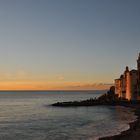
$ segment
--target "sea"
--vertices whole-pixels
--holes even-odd
[[[79,107],[54,107],[50,105],[57,102],[72,101],[77,101],[84,100],[92,98],[96,98],[103,94],[106,91],[57,91],[31,92],[17,91],[15,92],[0,92],[0,140],[96,140],[101,137],[110,136],[118,134],[125,130],[129,129],[128,123],[135,121],[138,118],[134,114],[132,109],[124,107],[118,106],[101,106]]]

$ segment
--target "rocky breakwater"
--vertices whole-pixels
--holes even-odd
[[[140,102],[138,101],[129,101],[125,99],[121,98],[119,98],[116,94],[115,96],[114,87],[111,87],[109,91],[106,93],[102,95],[98,98],[97,99],[95,98],[91,98],[86,100],[78,101],[61,102],[58,102],[51,105],[54,106],[67,107],[82,106],[88,106],[103,105],[116,105],[131,106],[132,104],[136,104]]]

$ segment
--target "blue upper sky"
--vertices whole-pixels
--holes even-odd
[[[0,0],[0,67],[1,65],[0,73],[1,81],[7,82],[12,81],[39,81],[43,82],[56,81],[63,83],[63,82],[99,83],[110,83],[121,74],[121,73],[127,64],[131,68],[136,68],[136,60],[140,49],[140,0]]]

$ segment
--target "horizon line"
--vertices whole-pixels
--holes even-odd
[[[85,90],[87,89],[83,90],[0,90],[0,92],[43,92],[54,91],[58,92],[67,91],[81,91],[79,92],[84,91],[106,91],[110,89],[104,89],[98,90],[100,89],[96,90],[97,89],[93,90],[94,89],[90,90]]]

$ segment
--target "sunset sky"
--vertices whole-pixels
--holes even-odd
[[[115,78],[118,78],[127,64],[131,68],[136,68],[136,60],[140,51],[140,0],[0,0],[0,90],[58,90],[70,90],[93,89],[106,89],[113,83]]]

